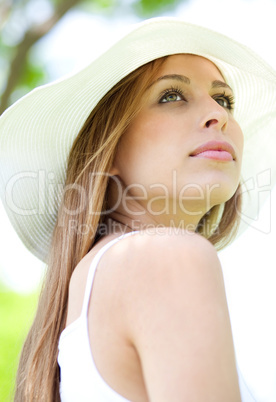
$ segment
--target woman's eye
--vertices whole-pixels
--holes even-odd
[[[232,96],[228,96],[225,95],[221,96],[215,97],[215,100],[221,107],[226,108],[230,110],[232,110],[234,105],[234,97]]]
[[[175,91],[171,91],[166,93],[161,97],[159,103],[170,103],[184,100],[183,95]]]
[[[159,102],[164,103],[169,102],[173,102],[181,100],[180,94],[179,96],[177,93],[171,93],[166,95],[161,99],[161,101]]]
[[[227,99],[223,98],[216,98],[216,102],[221,106],[225,108],[228,108],[229,107],[229,103]]]

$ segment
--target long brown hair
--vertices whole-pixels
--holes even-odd
[[[18,370],[15,397],[15,401],[59,401],[59,370],[57,362],[58,344],[61,331],[65,328],[67,311],[69,282],[73,271],[82,258],[86,255],[96,241],[98,228],[103,219],[101,213],[107,206],[108,173],[111,169],[118,142],[141,106],[141,99],[162,64],[166,58],[161,58],[147,64],[134,71],[113,87],[101,100],[91,113],[80,132],[73,145],[68,160],[68,165],[64,196],[62,201],[53,235],[47,271],[38,305],[37,313],[23,348]],[[224,244],[231,239],[238,225],[237,205],[240,208],[240,197],[237,191],[233,197],[225,204],[223,213],[219,214],[219,207],[215,207],[201,220],[198,231],[214,244]],[[218,222],[216,229],[211,231],[205,228],[211,223]],[[74,211],[74,221],[72,226],[72,216],[68,211],[68,207]],[[79,188],[85,189],[85,196],[80,196]],[[85,234],[80,232],[80,228],[85,228]]]

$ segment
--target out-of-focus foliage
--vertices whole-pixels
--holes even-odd
[[[172,9],[182,2],[188,0],[0,0],[0,114],[18,97],[29,91],[34,87],[44,83],[48,79],[38,61],[35,65],[30,56],[30,52],[33,46],[40,39],[52,29],[68,11],[77,8],[88,13],[95,14],[102,14],[110,18],[120,9],[126,8],[136,14],[142,17],[149,17]]]
[[[159,11],[164,11],[172,9],[174,7],[180,3],[180,1],[178,0],[149,0],[151,1],[145,0],[141,0],[134,3],[134,7],[138,14],[141,14],[142,16],[149,17],[153,15],[155,13]]]
[[[43,70],[42,66],[39,65],[34,63],[30,63],[26,62],[25,66],[22,66],[22,73],[19,77],[18,80],[18,84],[19,86],[23,86],[27,83],[29,87],[34,87],[38,85],[39,83],[44,81],[46,76],[45,72]]]
[[[11,401],[20,351],[34,315],[35,308],[37,300],[37,294],[24,295],[20,295],[5,289],[0,289],[0,372],[0,401]]]

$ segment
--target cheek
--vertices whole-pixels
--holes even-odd
[[[242,131],[240,127],[238,126],[236,141],[237,141],[237,149],[238,147],[240,161],[242,162],[243,155],[244,143],[244,136]]]
[[[244,143],[244,136],[242,131],[238,123],[234,120],[231,122],[231,126],[229,127],[229,131],[231,134],[230,136],[235,146],[238,158],[240,161],[241,163],[243,153]]]
[[[147,183],[152,182],[153,178],[159,180],[164,174],[173,163],[173,155],[175,154],[174,143],[171,136],[170,125],[162,119],[149,119],[143,118],[142,120],[133,122],[120,141],[114,161],[114,165],[117,169],[119,175],[126,185],[133,183]]]
[[[157,141],[160,142],[167,137],[175,123],[175,119],[168,115],[164,113],[157,114],[153,113],[147,113],[132,125],[130,131],[130,136],[136,139],[137,144],[141,144],[143,146],[154,143],[156,146]]]
[[[128,163],[138,158],[142,163],[143,157],[148,156],[157,157],[158,153],[166,146],[170,146],[171,141],[170,140],[171,126],[173,121],[170,122],[162,116],[159,118],[153,118],[150,116],[141,116],[141,118],[135,120],[122,138],[118,148],[118,158],[128,160]]]
[[[239,124],[235,121],[234,122],[234,129],[236,140],[238,144],[240,150],[243,151],[244,137],[242,130]]]
[[[183,113],[182,115],[175,113],[162,111],[157,113],[154,111],[151,113],[146,113],[138,120],[134,122],[129,131],[129,145],[134,145],[139,152],[152,155],[153,158],[158,158],[162,155],[171,153],[172,155],[183,146],[187,139],[187,135],[191,130],[189,127],[190,124],[185,117]]]

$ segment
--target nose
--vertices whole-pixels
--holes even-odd
[[[226,131],[228,123],[229,116],[228,114],[228,110],[221,106],[212,98],[211,98],[209,102],[206,105],[206,107],[202,118],[201,125],[202,128],[210,129],[211,128],[220,131],[224,133]]]

